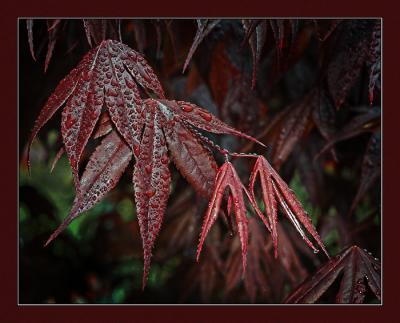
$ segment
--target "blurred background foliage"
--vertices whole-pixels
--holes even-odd
[[[142,246],[135,212],[133,190],[131,183],[132,164],[117,186],[103,201],[74,221],[62,235],[46,248],[42,246],[51,233],[68,213],[74,198],[72,174],[66,157],[62,157],[50,175],[51,164],[61,143],[59,128],[60,118],[59,114],[43,129],[32,147],[30,176],[23,161],[25,145],[35,118],[55,86],[79,61],[89,48],[80,20],[71,20],[62,27],[47,73],[42,72],[47,42],[45,21],[35,20],[34,32],[37,55],[37,63],[30,57],[25,21],[20,20],[19,47],[19,131],[21,163],[19,177],[19,303],[165,303],[279,303],[304,279],[326,260],[323,255],[312,253],[285,219],[280,219],[280,257],[274,260],[270,238],[253,217],[248,259],[249,267],[248,280],[241,280],[240,247],[237,237],[230,235],[228,226],[221,220],[213,229],[199,263],[195,263],[195,252],[207,201],[199,197],[171,165],[173,181],[166,217],[157,242],[147,287],[142,291]],[[300,99],[313,88],[318,75],[321,43],[313,32],[314,24],[301,20],[298,33],[304,48],[296,61],[284,70],[276,71],[276,60],[273,37],[268,38],[260,60],[256,89],[250,90],[251,52],[249,48],[239,46],[244,36],[239,20],[224,20],[202,41],[187,72],[180,72],[196,31],[195,20],[127,20],[122,23],[122,38],[125,43],[143,53],[154,68],[167,92],[167,97],[191,101],[205,107],[229,124],[256,137],[264,133],[262,140],[272,148],[275,143],[264,131],[285,107]],[[358,244],[380,258],[381,245],[380,180],[362,197],[351,215],[349,210],[360,184],[362,161],[371,133],[364,133],[336,144],[337,161],[327,152],[315,160],[315,156],[324,147],[324,139],[314,127],[299,137],[291,153],[282,164],[279,172],[296,194],[310,215],[330,254],[334,255],[350,244]],[[337,111],[335,132],[355,116],[349,107],[368,105],[368,72],[364,66],[347,96],[345,107]],[[229,71],[234,70],[246,84],[239,96],[230,95]],[[216,138],[223,147],[239,151],[246,145],[237,138]],[[330,302],[337,286],[333,286],[319,302]],[[249,165],[237,165],[243,179],[248,177]],[[92,142],[82,160],[86,160],[96,145]],[[374,302],[373,297],[367,295],[367,302]],[[252,151],[265,154],[253,146]]]

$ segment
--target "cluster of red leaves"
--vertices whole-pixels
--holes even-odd
[[[365,281],[367,281],[369,287],[379,300],[381,299],[381,287],[380,276],[381,266],[378,259],[373,258],[370,254],[356,246],[351,246],[336,256],[326,263],[313,275],[306,280],[286,298],[286,303],[315,303],[322,295],[334,282],[341,272],[343,272],[343,276],[336,299],[336,303],[363,303],[366,290],[366,286]]]
[[[39,131],[58,109],[64,105],[61,130],[64,144],[55,161],[66,151],[72,168],[77,194],[70,213],[46,243],[54,239],[72,220],[98,203],[117,183],[133,156],[135,161],[133,176],[135,199],[144,252],[143,287],[148,275],[152,250],[163,220],[168,198],[171,175],[168,166],[170,157],[180,172],[198,192],[211,199],[205,216],[197,252],[198,259],[207,235],[221,211],[222,203],[226,202],[228,223],[239,235],[241,252],[232,254],[226,266],[233,271],[229,277],[237,277],[237,256],[241,255],[245,286],[251,300],[255,299],[255,284],[265,285],[266,280],[259,264],[264,259],[260,236],[255,228],[256,220],[247,216],[244,192],[255,211],[271,234],[275,257],[280,254],[281,262],[283,256],[278,244],[278,236],[285,240],[277,222],[279,206],[309,247],[318,251],[307,235],[311,236],[323,251],[328,255],[323,243],[298,199],[264,157],[258,156],[250,177],[248,190],[242,183],[232,164],[228,160],[219,168],[209,148],[213,148],[226,156],[241,156],[221,148],[200,132],[235,135],[262,144],[255,139],[227,125],[205,110],[188,102],[167,100],[159,80],[142,55],[120,42],[104,39],[108,37],[121,40],[121,21],[84,19],[83,24],[89,44],[97,44],[56,88],[37,119],[29,143],[29,147]],[[345,35],[338,55],[327,60],[320,77],[325,87],[316,86],[299,103],[285,109],[259,137],[265,142],[273,139],[272,164],[277,168],[286,160],[300,139],[315,125],[327,143],[322,152],[330,150],[335,159],[334,143],[365,132],[373,132],[364,160],[360,187],[351,210],[380,175],[379,153],[380,149],[379,125],[380,109],[371,109],[337,133],[332,121],[336,112],[343,104],[363,65],[368,64],[370,71],[369,98],[373,103],[375,87],[379,89],[380,67],[380,24],[335,21],[325,24],[315,19],[315,28],[321,42],[329,41],[327,47],[334,45],[340,35]],[[266,41],[267,31],[271,29],[276,47],[277,67],[282,72],[288,66],[280,66],[280,59],[286,54],[289,62],[295,62],[302,49],[298,42],[299,20],[263,19],[241,21],[245,33],[242,45],[248,42],[253,59],[252,88],[256,85],[257,69]],[[204,276],[200,285],[204,294],[210,294],[213,286],[212,279],[206,284],[210,271],[214,276],[223,271],[212,245],[207,245],[208,258],[201,266]],[[197,20],[197,33],[187,56],[183,69],[187,68],[197,47],[222,20]],[[246,93],[241,85],[229,83],[229,76],[215,83],[224,84],[224,93],[214,92],[226,109],[230,109],[229,97],[233,103],[238,102],[238,93]],[[89,140],[104,137],[90,158],[83,175],[79,176],[79,167],[82,153]],[[46,70],[53,51],[58,29],[63,21],[48,22],[48,49],[45,66]],[[143,53],[144,31],[139,22],[135,28],[135,37],[139,50]],[[27,20],[29,44],[34,59],[32,20]],[[267,215],[260,211],[260,200],[254,189],[258,178],[260,183],[261,197]],[[316,301],[328,287],[323,274],[324,287],[315,292],[312,301]],[[364,298],[342,297],[346,293],[342,291],[339,298],[344,302],[358,302]],[[380,282],[376,275],[372,291],[380,298]],[[160,49],[160,24],[155,24],[157,33],[157,53]],[[335,257],[330,268],[344,268],[343,262],[336,264]],[[340,290],[354,290],[356,284],[348,284]],[[231,279],[227,294],[238,281]],[[219,74],[210,72],[210,83]],[[232,202],[236,222],[231,219]],[[230,72],[237,75],[238,71],[233,66]],[[370,273],[358,271],[363,275],[369,278]],[[251,262],[246,268],[247,253]],[[359,28],[362,35],[354,36]],[[260,108],[263,103],[253,100]],[[357,286],[364,286],[358,279]],[[298,294],[304,295],[304,287]],[[361,295],[366,291],[360,287]]]
[[[227,204],[227,216],[230,217],[231,209],[231,204],[233,203],[237,229],[240,239],[242,248],[243,268],[243,272],[245,272],[248,241],[248,220],[246,216],[246,208],[243,195],[243,191],[246,194],[251,204],[267,228],[271,232],[276,258],[278,255],[278,242],[277,221],[278,215],[277,202],[282,208],[284,213],[308,245],[316,252],[319,252],[308,238],[302,227],[312,236],[328,257],[329,257],[323,243],[312,224],[311,220],[294,194],[267,161],[264,157],[259,156],[256,161],[250,179],[250,193],[243,185],[233,166],[230,162],[225,162],[219,169],[215,179],[214,192],[210,201],[205,217],[197,253],[197,259],[198,259],[207,234],[212,226],[215,222],[219,213],[225,190],[229,188],[229,193]],[[259,175],[261,185],[263,202],[267,213],[267,218],[262,213],[257,204],[254,188],[257,177]]]
[[[53,240],[72,220],[98,203],[117,183],[133,155],[136,161],[133,176],[136,205],[144,249],[144,285],[150,268],[151,251],[160,229],[168,198],[171,178],[168,166],[169,160],[168,149],[178,169],[199,192],[208,195],[217,166],[206,145],[205,138],[198,133],[195,128],[214,133],[235,135],[257,141],[223,123],[205,110],[187,102],[165,100],[161,85],[150,67],[141,55],[125,45],[116,41],[106,40],[89,52],[75,69],[61,81],[43,108],[35,123],[29,143],[28,149],[39,131],[58,109],[64,105],[61,125],[64,147],[72,168],[77,194],[71,212],[49,239],[46,244]],[[113,126],[105,127],[103,122],[95,137],[107,134],[91,157],[83,175],[79,179],[79,165],[82,153],[93,132],[102,112],[104,106]],[[138,84],[147,92],[151,90],[159,99],[142,99]],[[106,134],[114,127],[116,131]]]

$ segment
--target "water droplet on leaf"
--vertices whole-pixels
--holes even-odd
[[[193,107],[189,105],[182,105],[181,107],[184,112],[189,112],[193,111]]]
[[[139,156],[140,152],[140,148],[139,145],[135,144],[133,146],[133,151],[136,156]]]
[[[161,161],[163,164],[167,164],[169,159],[167,155],[163,155],[161,159]]]
[[[155,195],[155,191],[154,190],[150,190],[146,192],[147,197],[150,198],[154,196]]]
[[[208,113],[202,112],[199,113],[200,115],[205,121],[210,122],[212,119],[212,115]]]

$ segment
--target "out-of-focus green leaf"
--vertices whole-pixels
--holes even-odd
[[[294,173],[292,178],[289,184],[289,186],[295,193],[297,197],[306,211],[307,211],[311,218],[314,225],[316,225],[318,220],[319,214],[321,213],[319,208],[313,206],[310,201],[309,195],[306,189],[302,183],[301,184],[301,180],[299,172],[296,170]]]

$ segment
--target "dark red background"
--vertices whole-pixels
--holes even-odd
[[[397,236],[399,218],[396,200],[398,178],[395,174],[400,161],[398,150],[398,123],[400,111],[398,104],[398,87],[400,83],[399,29],[400,21],[397,8],[389,3],[375,2],[370,4],[365,1],[333,0],[297,1],[290,4],[279,1],[257,1],[248,0],[235,5],[230,1],[219,2],[211,1],[192,2],[184,1],[143,2],[131,1],[124,5],[113,2],[103,3],[71,0],[63,5],[57,1],[34,1],[25,4],[16,1],[2,5],[0,22],[1,38],[0,52],[1,70],[1,148],[2,191],[0,195],[2,205],[0,242],[1,249],[0,279],[1,283],[0,295],[1,299],[0,322],[136,322],[140,321],[175,322],[186,321],[219,322],[223,321],[236,322],[329,322],[400,322],[397,306],[400,306],[398,267],[399,254]],[[383,116],[383,226],[384,234],[383,275],[384,279],[383,294],[383,306],[199,306],[63,306],[17,306],[17,299],[17,165],[17,18],[36,16],[123,16],[145,17],[212,16],[234,17],[251,16],[312,16],[333,17],[337,16],[366,17],[383,17],[383,84],[384,99]]]

